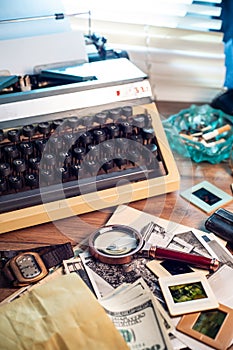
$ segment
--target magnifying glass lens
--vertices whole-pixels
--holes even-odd
[[[104,263],[113,264],[125,264],[130,262],[134,254],[135,254],[140,250],[143,245],[143,241],[142,237],[139,232],[132,228],[128,226],[124,225],[119,225],[115,224],[102,227],[97,231],[92,233],[89,238],[89,251],[91,255],[100,261]]]
[[[109,231],[102,233],[103,234],[97,236],[94,242],[94,246],[96,250],[105,254],[118,256],[119,255],[125,254],[129,253],[137,248],[138,244],[138,241],[136,236],[131,232],[127,232],[116,230],[113,230],[109,232]]]

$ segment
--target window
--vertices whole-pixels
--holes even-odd
[[[220,90],[223,85],[225,72],[224,63],[224,57],[221,28],[221,21],[219,17],[221,12],[221,0],[209,1],[173,0],[145,0],[141,2],[120,0],[111,3],[105,0],[81,0],[77,2],[72,0],[63,0],[68,13],[91,12],[91,28],[89,28],[88,14],[72,17],[72,28],[80,29],[87,34],[89,29],[93,32],[99,33],[107,38],[108,44],[114,48],[123,49],[127,51],[132,62],[148,74],[155,98],[162,100],[169,100],[201,102],[210,101]]]
[[[93,20],[99,20],[111,22],[129,23],[133,24],[150,25],[161,27],[193,29],[202,30],[219,30],[221,26],[221,22],[219,18],[221,11],[220,5],[221,0],[210,1],[174,0],[145,0],[142,2],[120,0],[110,3],[106,0],[79,0],[77,3],[73,0],[63,0],[67,11],[67,13],[81,13],[87,11],[91,11],[91,16]]]

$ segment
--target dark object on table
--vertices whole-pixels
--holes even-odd
[[[210,104],[211,107],[213,108],[222,110],[225,113],[231,115],[233,115],[233,89],[230,89],[228,90],[222,94],[214,98]]]
[[[205,225],[207,229],[228,242],[233,243],[233,213],[223,208],[219,208],[206,220]]]

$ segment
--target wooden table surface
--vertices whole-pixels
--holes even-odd
[[[227,193],[232,195],[230,186],[233,181],[233,178],[227,162],[214,165],[205,162],[197,164],[179,156],[175,158],[181,177],[180,190],[172,193],[161,195],[155,197],[134,202],[128,205],[132,207],[165,219],[173,221],[198,229],[206,231],[205,226],[205,222],[209,215],[199,209],[181,197],[180,192],[204,180],[206,180],[210,182]],[[115,208],[111,208],[96,212],[81,215],[78,217],[74,217],[61,220],[11,232],[0,235],[0,250],[17,249],[25,249],[43,245],[56,244],[70,241],[74,244],[80,243],[84,239],[97,228],[104,225]],[[6,289],[0,280],[0,300],[2,300],[8,295],[12,293],[12,290]],[[223,207],[233,212],[233,201]]]

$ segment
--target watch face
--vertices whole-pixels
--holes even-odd
[[[23,252],[18,255],[10,259],[6,264],[4,268],[10,270],[10,276],[12,276],[11,280],[14,286],[25,286],[37,282],[43,278],[49,273],[43,261],[38,253],[34,252]],[[8,277],[9,272],[5,273]]]
[[[25,279],[30,279],[35,277],[41,274],[42,271],[35,258],[32,254],[25,254],[23,255],[18,257],[15,262],[19,269],[22,275]]]

